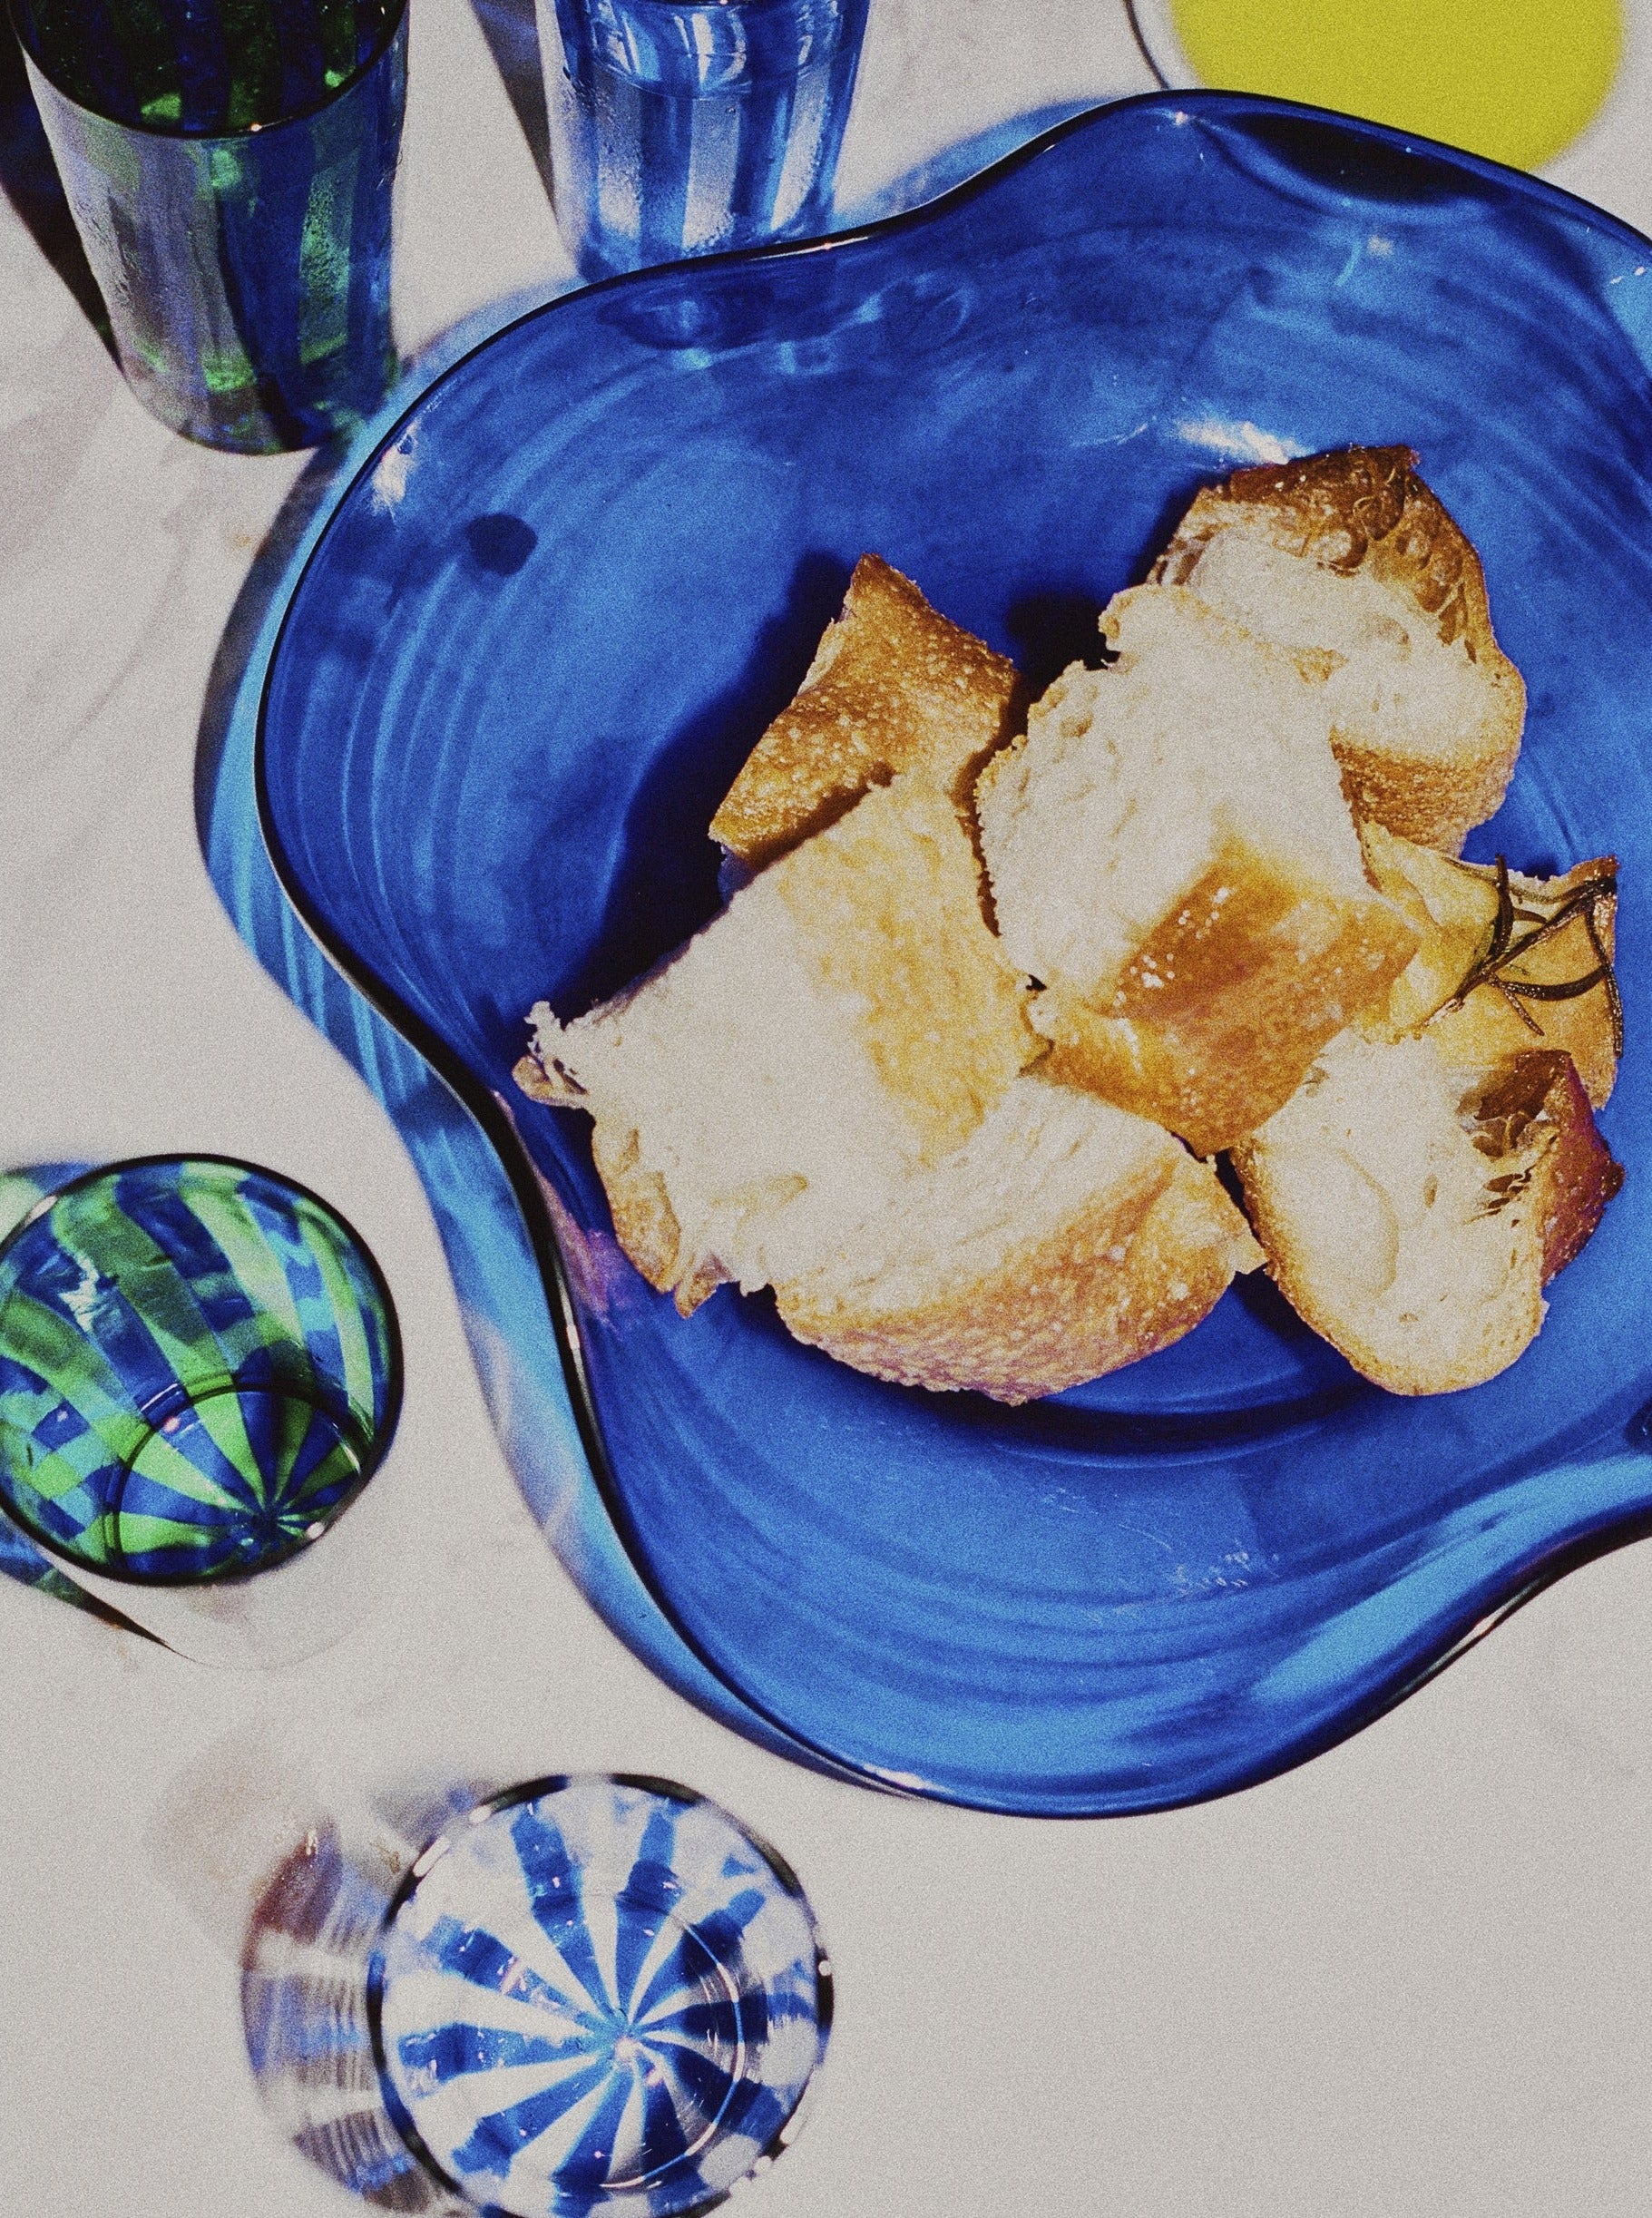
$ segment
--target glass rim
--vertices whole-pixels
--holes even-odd
[[[64,87],[46,63],[36,54],[20,22],[17,0],[4,0],[5,14],[27,66],[64,105],[103,125],[144,138],[181,145],[210,147],[247,144],[305,122],[326,112],[356,88],[381,64],[406,24],[410,0],[393,0],[381,31],[370,54],[346,78],[321,96],[269,121],[230,131],[200,131],[162,122],[117,116],[84,102]]]
[[[405,1393],[404,1353],[398,1315],[386,1277],[372,1248],[337,1207],[301,1181],[249,1159],[210,1151],[187,1153],[156,1152],[92,1166],[44,1193],[0,1238],[0,1272],[17,1246],[63,1199],[132,1171],[200,1165],[247,1173],[268,1180],[311,1205],[337,1226],[362,1261],[384,1317],[386,1349],[384,1415],[369,1433],[364,1425],[359,1476],[314,1542],[302,1539],[262,1562],[244,1568],[232,1562],[208,1572],[165,1574],[135,1572],[123,1564],[83,1563],[56,1536],[41,1530],[6,1490],[0,1503],[0,1517],[9,1521],[72,1581],[85,1577],[134,1588],[187,1593],[246,1584],[292,1562],[324,1539],[357,1503],[385,1462],[399,1425]],[[319,1412],[345,1438],[343,1427],[329,1412]]]

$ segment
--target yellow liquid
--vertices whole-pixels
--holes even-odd
[[[1621,59],[1623,30],[1620,0],[1172,0],[1171,14],[1188,59],[1201,83],[1295,99],[1390,124],[1521,168],[1537,168],[1560,151],[1593,118],[1613,83]]]

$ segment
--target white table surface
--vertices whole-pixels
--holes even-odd
[[[354,1797],[459,1777],[497,1782],[575,1767],[678,1776],[724,1800],[792,1859],[817,1906],[837,1970],[838,2017],[816,2106],[798,2144],[748,2197],[753,2218],[964,2218],[1119,2212],[1139,2218],[1527,2218],[1643,2212],[1652,2120],[1652,1547],[1628,1549],[1564,1580],[1396,1713],[1305,1768],[1217,1804],[1139,1819],[1043,1824],[881,1797],[789,1766],[712,1724],[652,1678],[596,1617],[534,1530],[492,1434],[424,1196],[387,1117],[239,941],[205,874],[191,806],[191,775],[213,662],[249,566],[304,466],[302,458],[242,461],[187,445],[143,414],[18,218],[0,208],[0,1166],[191,1148],[245,1154],[313,1183],[359,1224],[395,1285],[406,1339],[408,1405],[392,1467],[409,1538],[371,1617],[328,1655],[276,1676],[217,1674],[0,1579],[0,2211],[44,2218],[324,2218],[352,2201],[287,2144],[260,2105],[239,2031],[237,1958],[252,1885],[305,1822]],[[566,270],[541,179],[468,0],[416,0],[397,250],[397,330],[410,352],[482,305]],[[1045,103],[1148,88],[1113,0],[875,0],[843,179],[848,200],[952,142]],[[1554,174],[1644,227],[1652,226],[1652,105],[1639,54],[1612,111]]]

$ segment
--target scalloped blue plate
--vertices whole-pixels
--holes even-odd
[[[1371,127],[1235,95],[1142,99],[1074,120],[932,207],[825,243],[677,266],[567,297],[506,328],[438,380],[369,458],[318,539],[288,608],[263,699],[259,796],[267,842],[285,890],[327,951],[468,1106],[495,1149],[540,1263],[526,1298],[484,1265],[491,1245],[522,1239],[493,1169],[447,1207],[449,1246],[518,1458],[533,1451],[523,1409],[561,1407],[550,1315],[606,1530],[558,1540],[582,1574],[610,1547],[644,1600],[632,1608],[600,1562],[586,1582],[650,1659],[737,1724],[870,1778],[977,1804],[1056,1814],[1146,1809],[1230,1790],[1304,1758],[1378,1714],[1538,1584],[1647,1523],[1652,1478],[1639,1413],[1652,1394],[1651,1170],[1644,1089],[1652,810],[1643,737],[1652,701],[1652,246],[1607,218],[1530,180]],[[1542,1337],[1506,1376],[1477,1391],[1413,1403],[1364,1385],[1254,1279],[1178,1346],[1107,1380],[1021,1411],[875,1384],[789,1341],[767,1302],[724,1290],[687,1323],[619,1256],[581,1119],[528,1105],[509,1080],[537,995],[566,1013],[616,988],[713,912],[717,860],[705,825],[746,751],[797,685],[858,553],[873,547],[1040,681],[1090,638],[1098,604],[1138,575],[1194,488],[1239,462],[1355,442],[1406,442],[1484,554],[1499,630],[1531,689],[1527,744],[1508,803],[1474,847],[1546,870],[1611,848],[1625,865],[1619,940],[1630,1048],[1605,1128],[1629,1177],[1598,1239],[1557,1285]]]

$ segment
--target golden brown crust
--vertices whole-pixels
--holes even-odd
[[[1371,745],[1334,728],[1333,742],[1354,809],[1407,837],[1456,855],[1467,832],[1496,810],[1512,772],[1524,722],[1524,683],[1494,639],[1481,564],[1472,545],[1419,474],[1415,452],[1396,446],[1343,450],[1236,472],[1224,484],[1200,491],[1151,574],[1154,583],[1186,583],[1210,539],[1237,518],[1263,529],[1272,544],[1343,576],[1364,571],[1414,604],[1447,647],[1460,641],[1482,679],[1482,713],[1477,728],[1456,732],[1450,755]]]
[[[531,1052],[521,1057],[513,1068],[513,1080],[522,1092],[537,1102],[549,1106],[563,1107],[579,1105],[579,1096],[565,1081],[562,1082],[546,1072],[536,1055]]]
[[[1368,566],[1383,582],[1398,585],[1433,620],[1444,645],[1461,637],[1476,662],[1498,656],[1481,564],[1473,547],[1416,471],[1420,456],[1406,446],[1338,449],[1288,462],[1242,468],[1219,485],[1200,491],[1154,572],[1153,582],[1184,582],[1174,572],[1191,568],[1194,545],[1222,527],[1231,508],[1263,512],[1280,545],[1340,574],[1350,575]]]
[[[1372,821],[1450,856],[1457,856],[1469,832],[1492,816],[1500,805],[1511,776],[1523,721],[1523,707],[1511,738],[1502,725],[1489,733],[1463,735],[1459,751],[1449,761],[1401,753],[1388,754],[1354,743],[1334,729],[1333,745],[1351,808],[1358,821]]]
[[[751,868],[759,868],[846,813],[864,793],[903,771],[918,770],[962,806],[979,767],[1004,738],[1017,694],[1014,666],[933,610],[914,584],[870,552],[856,564],[840,617],[829,628],[798,695],[767,729],[711,821],[710,835]]]
[[[1520,1203],[1518,1219],[1511,1223],[1507,1296],[1487,1318],[1482,1334],[1448,1363],[1426,1342],[1412,1346],[1402,1362],[1385,1338],[1373,1332],[1363,1303],[1346,1285],[1335,1291],[1324,1267],[1327,1258],[1311,1252],[1273,1162],[1266,1135],[1256,1135],[1232,1150],[1251,1225],[1266,1258],[1267,1272],[1305,1322],[1338,1348],[1361,1374],[1397,1395],[1420,1395],[1462,1390],[1494,1377],[1514,1362],[1539,1332],[1544,1310],[1540,1288],[1583,1249],[1624,1177],[1594,1123],[1588,1099],[1569,1056],[1557,1050],[1523,1050],[1481,1073],[1463,1095],[1458,1116],[1486,1160],[1487,1214]]]
[[[689,1316],[730,1275],[714,1256],[687,1254],[664,1177],[640,1164],[639,1136],[633,1129],[616,1127],[599,1119],[591,1133],[592,1158],[605,1189],[615,1234],[623,1253],[656,1291],[671,1293],[679,1314]]]
[[[1238,1269],[1251,1268],[1257,1256],[1242,1219],[1210,1170],[1178,1149],[1154,1157],[1135,1180],[1092,1200],[1060,1230],[1009,1253],[987,1276],[940,1283],[924,1304],[892,1309],[878,1306],[875,1288],[830,1298],[806,1285],[777,1289],[780,1314],[793,1334],[858,1369],[894,1382],[941,1391],[972,1390],[1015,1405],[1118,1369],[1181,1337],[1207,1315]]]
[[[605,1189],[616,1236],[623,1251],[652,1287],[662,1292],[674,1290],[680,1264],[681,1235],[662,1177],[640,1167],[638,1132],[598,1119],[591,1134],[593,1160]]]
[[[1367,826],[1361,836],[1373,882],[1404,914],[1418,935],[1418,953],[1393,984],[1381,1015],[1383,1034],[1394,1038],[1426,1025],[1442,1055],[1455,1068],[1488,1065],[1535,1049],[1558,1049],[1570,1056],[1594,1108],[1604,1106],[1615,1084],[1618,1053],[1613,983],[1599,972],[1614,954],[1617,865],[1613,856],[1595,857],[1548,880],[1507,872],[1510,914],[1508,959],[1465,993],[1461,991],[1492,947],[1499,910],[1498,867],[1461,863]],[[1547,991],[1593,978],[1598,982],[1573,997],[1547,999]],[[1560,922],[1534,937],[1539,923],[1558,917]]]
[[[1026,990],[982,915],[981,867],[952,801],[921,781],[904,777],[885,792],[871,796],[822,841],[807,843],[788,855],[776,881],[806,933],[827,989],[858,1005],[860,1028],[882,1081],[902,1102],[923,1136],[928,1161],[965,1140],[1012,1080],[1045,1050],[1026,1019]]]
[[[1548,1134],[1531,1175],[1537,1194],[1542,1250],[1541,1280],[1546,1284],[1581,1252],[1601,1220],[1606,1205],[1622,1187],[1623,1174],[1594,1122],[1588,1098],[1569,1056],[1559,1050],[1530,1050],[1500,1063],[1464,1107],[1481,1129],[1476,1143],[1499,1158],[1514,1155],[1538,1133]]]
[[[1031,1021],[1055,1043],[1044,1070],[1053,1079],[1082,1086],[1178,1133],[1201,1157],[1214,1154],[1257,1128],[1295,1092],[1318,1050],[1383,992],[1411,959],[1417,940],[1402,916],[1382,901],[1348,901],[1282,874],[1270,860],[1236,841],[1134,954],[1104,1006],[1089,1005],[1050,992],[1034,1000]]]

